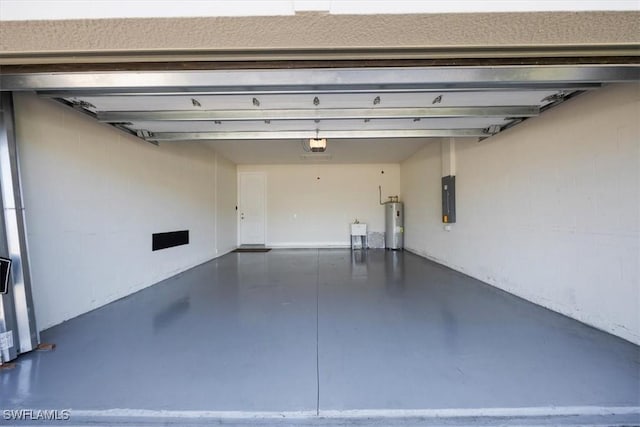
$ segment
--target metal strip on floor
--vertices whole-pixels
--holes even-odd
[[[487,426],[491,425],[518,426],[578,425],[582,426],[597,425],[617,426],[636,425],[640,424],[640,407],[573,406],[559,407],[543,407],[501,408],[447,408],[441,409],[387,410],[383,409],[345,410],[295,411],[184,411],[129,409],[91,410],[70,410],[70,420],[64,425],[179,425],[183,426],[216,424],[221,425],[294,425],[374,425],[397,426],[420,425],[432,426],[436,425],[459,426],[465,425]],[[14,420],[15,425],[25,425]]]

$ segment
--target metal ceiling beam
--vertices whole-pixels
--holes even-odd
[[[360,130],[338,131],[257,131],[181,132],[159,132],[150,134],[146,139],[159,142],[168,141],[226,140],[250,140],[328,138],[334,139],[363,138],[415,138],[438,137],[487,137],[493,135],[484,129],[445,129],[441,130]]]
[[[398,119],[431,118],[484,117],[530,117],[537,116],[540,110],[538,106],[489,106],[485,107],[438,107],[416,108],[381,108],[311,109],[243,110],[203,110],[149,111],[100,111],[95,114],[99,121],[110,123],[144,121],[246,121],[269,120],[314,120],[337,119]]]
[[[429,93],[468,92],[509,91],[584,91],[602,88],[602,83],[558,83],[542,84],[501,87],[448,87],[444,89],[437,86],[404,88],[389,88],[379,87],[375,89],[366,88],[315,89],[305,88],[274,90],[266,90],[234,89],[198,88],[184,87],[177,91],[158,91],[146,90],[142,92],[129,89],[125,91],[83,90],[41,90],[37,92],[39,96],[53,98],[109,97],[118,96],[180,96],[235,95],[239,96],[248,95],[301,95],[308,94],[323,95],[366,94]]]
[[[363,90],[374,91],[387,89],[400,90],[434,89],[445,90],[451,88],[533,88],[539,85],[586,83],[621,82],[640,80],[640,65],[617,65],[613,66],[597,65],[563,65],[555,66],[444,67],[414,67],[314,69],[175,71],[46,73],[32,74],[0,74],[0,89],[4,91],[34,90],[39,91],[91,91],[97,93],[117,92],[122,93],[209,91],[228,92],[252,92],[261,91],[270,92],[307,90],[312,91],[335,90]]]
[[[574,63],[579,60],[592,62],[611,60],[610,58],[633,58],[638,56],[638,44],[612,44],[599,43],[588,45],[486,46],[407,47],[331,48],[262,48],[252,49],[246,48],[169,50],[81,51],[75,50],[71,53],[59,52],[0,52],[0,65],[19,64],[22,68],[26,63],[42,66],[46,64],[79,64],[78,71],[84,65],[113,64],[120,69],[144,69],[160,63],[163,69],[187,69],[184,64],[196,64],[201,67],[208,65],[212,70],[220,62],[237,62],[240,68],[255,68],[258,61],[274,63],[281,62],[285,63],[272,68],[291,68],[292,64],[307,61],[319,62],[326,61],[331,66],[343,66],[341,62],[367,61],[375,66],[388,66],[387,61],[448,61],[452,64],[460,64],[460,61],[475,62],[467,65],[485,65],[480,61],[502,61],[502,66],[508,61],[534,60],[544,64],[561,64],[569,58]]]

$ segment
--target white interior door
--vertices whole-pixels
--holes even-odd
[[[265,209],[266,176],[262,173],[251,172],[251,173],[239,173],[239,212],[240,244],[266,244],[265,231],[266,214]]]

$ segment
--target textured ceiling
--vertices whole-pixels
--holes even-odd
[[[238,164],[275,164],[338,163],[348,164],[357,163],[398,163],[408,158],[428,143],[433,143],[439,139],[418,139],[400,138],[398,139],[343,139],[327,140],[327,150],[323,153],[310,153],[305,150],[303,140],[229,140],[207,141],[205,143],[230,160]]]
[[[533,46],[556,45],[623,44],[640,42],[640,12],[536,12],[528,13],[420,14],[402,15],[336,15],[308,13],[293,16],[192,18],[80,20],[52,21],[4,21],[0,23],[0,56],[18,52],[149,51],[177,50],[302,49],[447,47]]]

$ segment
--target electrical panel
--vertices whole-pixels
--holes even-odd
[[[448,175],[450,176],[442,177],[442,223],[456,223],[455,189],[455,176]]]

